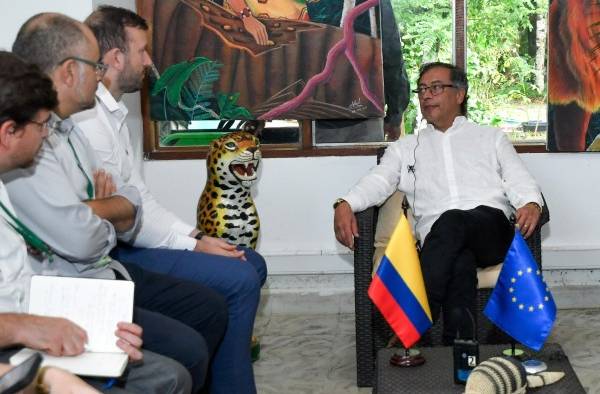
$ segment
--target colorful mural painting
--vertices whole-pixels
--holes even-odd
[[[548,150],[556,152],[600,151],[600,3],[595,0],[550,0],[548,43],[549,51],[548,66]]]
[[[379,23],[379,0],[350,1],[344,0],[227,0],[223,2],[204,0],[137,0],[138,12],[151,23],[151,52],[155,66],[148,95],[151,120],[178,121],[221,119],[313,119],[374,118],[383,116],[383,77],[380,34],[376,27]]]

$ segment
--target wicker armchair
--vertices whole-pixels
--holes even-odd
[[[386,346],[393,334],[385,320],[369,299],[367,291],[372,279],[375,228],[377,222],[378,208],[373,207],[356,214],[358,224],[359,238],[355,239],[354,262],[356,339],[357,375],[357,386],[362,387],[371,387],[373,383],[377,351]],[[483,314],[483,309],[493,289],[479,289],[477,300],[477,337],[481,344],[490,344],[509,343],[510,339],[490,322]],[[541,268],[541,227],[549,221],[549,212],[544,200],[543,212],[536,230],[527,241],[537,263]],[[419,346],[438,346],[442,344],[442,318],[436,323],[420,341]]]

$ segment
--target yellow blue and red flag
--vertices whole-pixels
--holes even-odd
[[[413,236],[406,218],[403,214],[392,235],[381,262],[374,276],[368,291],[369,296],[403,344],[407,349],[415,344],[419,339],[432,325],[432,320],[419,260]]]

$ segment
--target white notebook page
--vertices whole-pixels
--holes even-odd
[[[67,318],[80,326],[86,331],[88,336],[87,351],[98,352],[123,352],[116,345],[117,338],[114,333],[116,331],[118,322],[132,322],[133,308],[134,282],[121,280],[96,279],[44,276],[33,276],[31,282],[29,313],[38,315]]]

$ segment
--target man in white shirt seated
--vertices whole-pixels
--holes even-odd
[[[66,319],[24,314],[27,310],[29,283],[32,275],[41,273],[43,266],[54,253],[40,237],[20,221],[10,201],[4,183],[0,180],[0,275],[0,348],[19,345],[46,352],[54,356],[74,356],[83,353],[87,335],[81,327]],[[48,136],[48,122],[51,112],[58,102],[52,81],[34,66],[26,64],[15,55],[0,51],[0,174],[16,168],[24,168],[32,165],[44,139]],[[130,366],[127,377],[123,380],[124,390],[116,388],[110,392],[153,393],[183,393],[191,391],[191,378],[183,366],[170,359],[146,351],[142,352],[141,327],[132,323],[119,323],[119,327],[115,327],[115,334],[118,338],[117,345],[129,355],[130,360],[139,362],[134,366]],[[40,380],[53,392],[98,393],[76,377],[64,371],[54,368],[45,373]],[[12,352],[3,349],[0,353],[0,361],[5,363]],[[90,382],[99,388],[106,383],[97,379]]]
[[[420,258],[423,275],[433,319],[437,320],[441,308],[444,313],[444,341],[449,344],[458,331],[465,338],[473,335],[467,310],[474,315],[477,283],[476,268],[494,265],[503,260],[514,235],[514,230],[508,218],[516,210],[516,224],[525,237],[531,236],[537,225],[543,201],[538,186],[521,161],[511,143],[500,129],[475,124],[465,118],[468,84],[466,75],[462,69],[446,63],[430,63],[421,67],[417,89],[421,110],[428,124],[415,135],[407,136],[388,146],[380,164],[375,167],[352,188],[347,195],[335,202],[334,227],[337,240],[352,250],[357,227],[354,213],[382,203],[396,190],[404,192],[413,210],[416,236],[422,243]]]
[[[142,160],[141,155],[135,155],[126,121],[128,110],[122,100],[123,94],[140,91],[145,74],[152,62],[147,51],[148,27],[145,20],[130,10],[109,6],[101,6],[84,21],[93,30],[100,47],[100,58],[108,68],[96,90],[96,106],[92,109],[73,115],[73,119],[82,130],[96,152],[103,168],[141,191],[143,212],[141,227],[133,240],[118,245],[110,254],[123,263],[137,265],[152,271],[196,282],[212,289],[224,296],[228,304],[229,320],[225,335],[215,356],[211,367],[213,392],[234,393],[254,393],[256,389],[251,365],[250,348],[251,334],[260,296],[260,289],[266,278],[267,271],[264,259],[252,249],[238,248],[221,239],[204,236],[163,207],[150,193],[143,180],[140,171]]]

